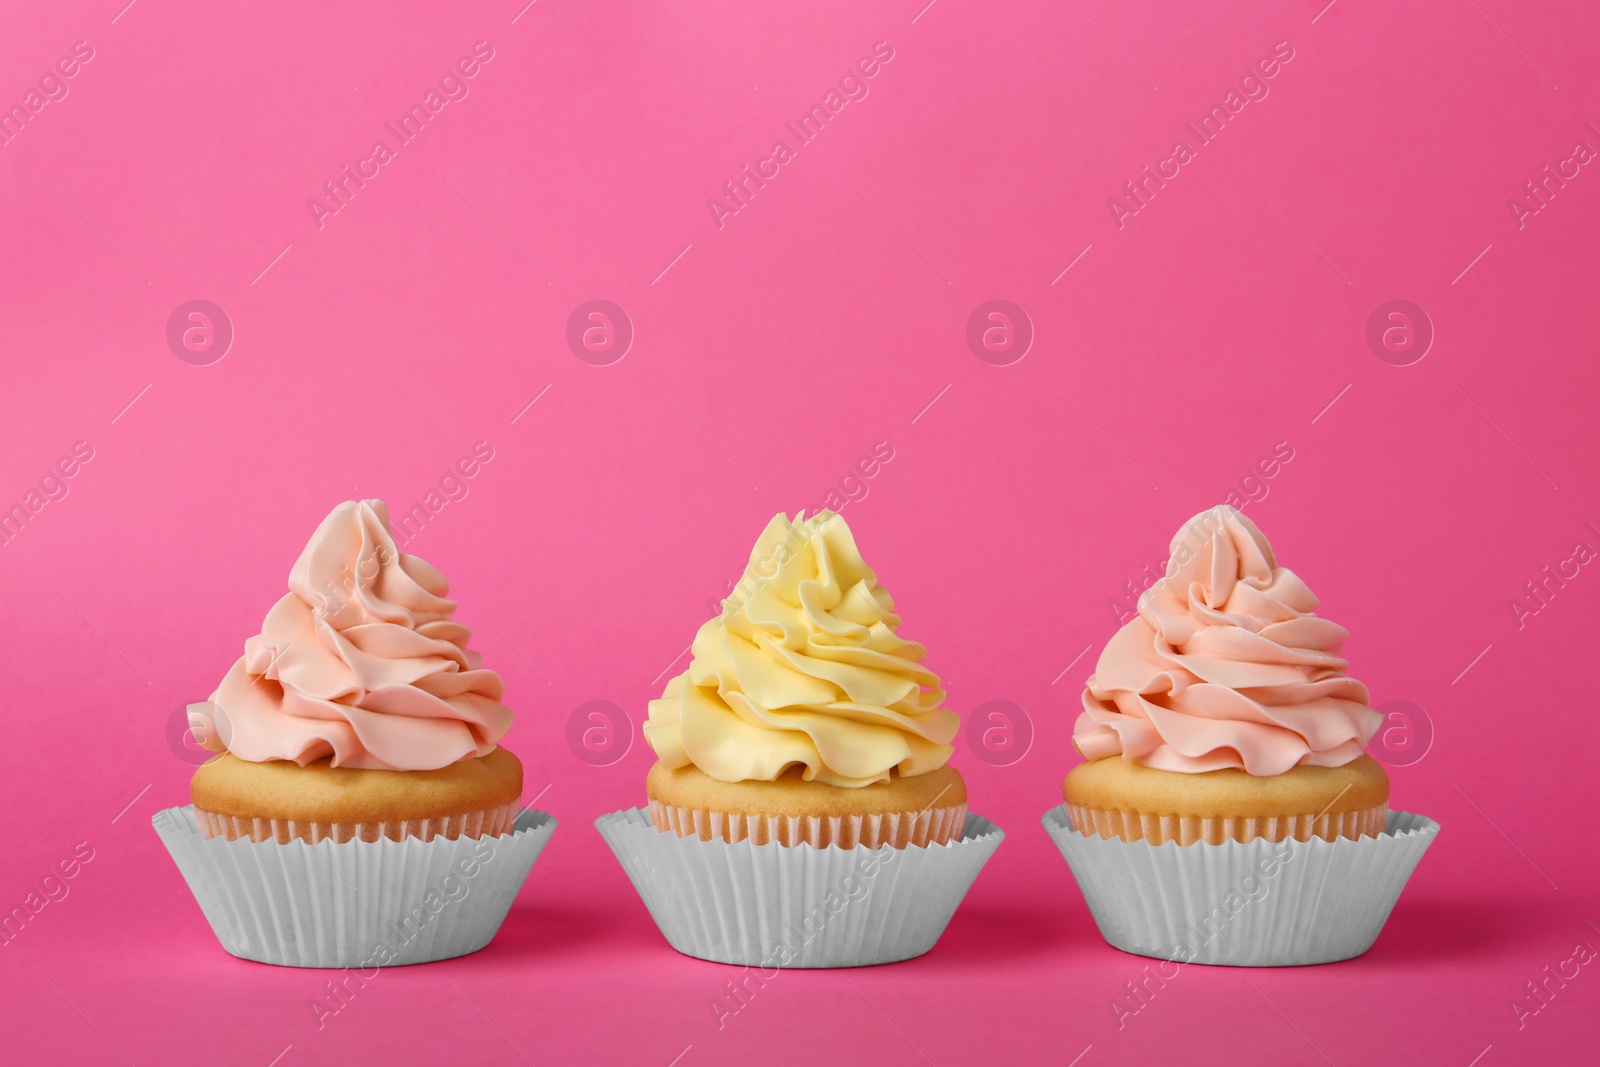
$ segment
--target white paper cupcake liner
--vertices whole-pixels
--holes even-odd
[[[363,969],[443,960],[479,950],[494,937],[532,866],[558,824],[547,812],[523,811],[511,833],[499,836],[306,843],[207,838],[200,832],[192,805],[158,812],[151,820],[224,949],[235,956],[274,965]]]
[[[1005,836],[1003,831],[984,818],[968,813],[961,838],[944,845],[844,849],[770,843],[707,841],[656,829],[646,811],[636,808],[601,816],[595,825],[625,870],[665,938],[678,952],[709,961],[770,969],[867,966],[912,958],[931,950],[979,872]]]
[[[1381,835],[1361,839],[1198,842],[1182,846],[1171,840],[1159,845],[1083,834],[1071,828],[1065,804],[1044,814],[1043,825],[1065,858],[1105,941],[1123,951],[1165,960],[1239,966],[1277,966],[1328,963],[1359,956],[1373,945],[1410,875],[1439,831],[1437,822],[1414,813],[1390,812]]]

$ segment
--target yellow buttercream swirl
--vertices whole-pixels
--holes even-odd
[[[947,762],[960,720],[941,706],[945,695],[937,675],[922,665],[924,646],[900,638],[893,600],[859,553],[847,523],[826,509],[812,518],[775,516],[758,540],[741,581],[718,614],[697,631],[690,668],[669,682],[661,698],[651,701],[644,736],[666,767],[691,765],[721,781],[774,780],[790,767],[803,766],[805,780],[855,788],[889,780],[891,769],[903,777],[931,772]]]

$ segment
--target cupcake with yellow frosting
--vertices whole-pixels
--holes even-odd
[[[484,668],[441,575],[422,559],[398,551],[382,500],[343,502],[321,522],[290,571],[287,592],[272,608],[210,700],[189,706],[192,727],[218,755],[197,769],[191,782],[192,806],[160,812],[155,823],[225,948],[245,958],[304,966],[371,965],[445,958],[481,948],[493,935],[555,822],[545,814],[519,811],[523,772],[520,760],[498,744],[513,722],[499,675]]]
[[[960,774],[947,764],[960,721],[946,708],[938,676],[923,665],[924,646],[899,637],[893,599],[861,557],[847,524],[833,512],[824,512],[812,519],[775,517],[759,538],[743,578],[718,615],[702,625],[693,642],[691,663],[650,706],[643,734],[660,759],[646,779],[652,820],[658,828],[701,838],[850,848],[942,844],[959,835],[966,815],[966,788]]]
[[[1389,809],[1390,782],[1383,768],[1362,750],[1381,724],[1364,685],[1346,673],[1346,629],[1317,614],[1318,600],[1299,576],[1279,565],[1270,544],[1251,520],[1225,504],[1194,517],[1175,537],[1166,574],[1139,598],[1138,613],[1108,643],[1086,685],[1072,741],[1086,759],[1067,774],[1061,789],[1066,804],[1045,816],[1045,824],[1068,859],[1109,942],[1151,956],[1185,944],[1193,960],[1228,963],[1323,963],[1366,951],[1438,824]],[[1391,865],[1386,879],[1361,867]],[[1315,879],[1316,892],[1301,891],[1305,879]]]
[[[813,517],[776,515],[757,541],[743,576],[719,614],[701,625],[693,642],[691,663],[650,706],[643,734],[659,759],[646,777],[648,809],[602,817],[598,824],[674,948],[702,958],[778,966],[843,966],[902,959],[928,950],[1002,834],[987,821],[968,813],[965,782],[948,761],[959,725],[921,645],[901,637],[893,599],[860,554],[850,528],[836,513],[824,511]],[[878,880],[875,872],[895,863],[898,877]],[[822,916],[812,915],[805,902],[815,892]],[[885,926],[897,907],[901,913],[892,935]]]

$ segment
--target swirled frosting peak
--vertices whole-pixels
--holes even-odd
[[[860,556],[850,529],[839,515],[825,510],[813,517],[776,515],[761,535],[742,578],[719,614],[702,625],[693,641],[690,668],[669,682],[662,697],[650,702],[645,737],[665,766],[674,769],[690,765],[721,781],[774,780],[788,768],[803,767],[804,780],[855,788],[938,769],[950,758],[958,717],[941,706],[944,695],[938,676],[922,665],[924,647],[899,637],[893,599]]]
[[[268,612],[259,635],[247,639],[244,650],[208,704],[191,705],[191,716],[235,756],[250,761],[291,760],[304,765],[328,756],[333,766],[374,769],[430,770],[491,752],[510,726],[513,713],[501,703],[503,684],[497,673],[481,668],[481,654],[467,647],[471,630],[451,619],[457,604],[446,597],[449,585],[430,564],[396,549],[385,503],[380,500],[342,502],[321,523],[289,573],[289,591]]]
[[[1271,546],[1250,519],[1225,504],[1195,516],[1174,538],[1167,573],[1139,598],[1138,613],[1108,643],[1086,685],[1073,743],[1089,760],[1116,756],[1162,770],[1192,773],[1235,767],[1260,776],[1280,774],[1297,765],[1339,766],[1356,759],[1381,722],[1364,685],[1344,673],[1347,663],[1338,653],[1349,632],[1314,613],[1319,601],[1295,573],[1277,565]]]

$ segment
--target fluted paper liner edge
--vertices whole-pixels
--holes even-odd
[[[1177,844],[1171,840],[1160,845],[1082,834],[1071,827],[1064,804],[1045,812],[1041,822],[1065,859],[1105,940],[1119,950],[1165,960],[1236,966],[1284,966],[1329,963],[1366,953],[1379,935],[1409,877],[1438,833],[1439,823],[1419,814],[1391,811],[1380,835],[1358,838]]]
[[[636,808],[602,815],[595,823],[671,947],[686,955],[715,962],[773,969],[867,966],[913,958],[932,949],[976,877],[1005,836],[1002,830],[981,816],[968,813],[961,837],[946,844],[868,849],[709,840],[661,831],[651,824],[649,811]]]
[[[446,959],[478,951],[492,940],[557,823],[547,812],[523,811],[511,832],[500,836],[307,843],[206,838],[200,831],[192,805],[155,813],[153,824],[223,948],[234,956],[274,965],[331,968],[405,965]]]

